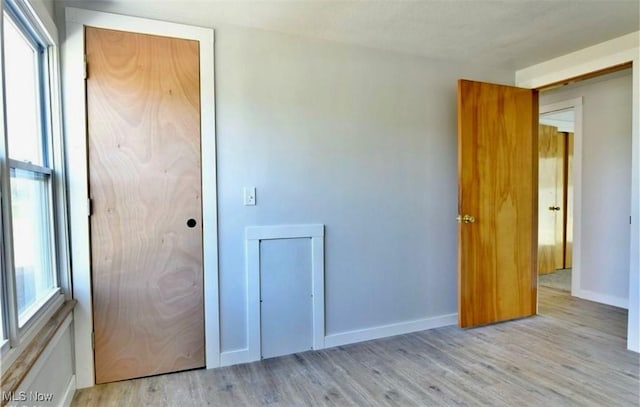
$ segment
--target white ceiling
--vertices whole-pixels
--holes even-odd
[[[332,1],[328,0],[236,0],[71,0],[64,3],[78,7],[145,17],[214,28],[226,25],[236,25],[417,55],[443,60],[470,61],[510,69],[518,69],[635,31],[640,29],[640,12],[638,0],[430,0],[415,1],[387,0]]]

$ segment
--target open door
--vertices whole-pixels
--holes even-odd
[[[537,307],[537,169],[538,93],[534,90],[463,80],[458,81],[458,116],[459,228],[458,256],[459,278],[459,327],[470,327],[535,315]]]
[[[538,232],[538,274],[548,274],[564,268],[565,242],[565,146],[567,137],[554,126],[540,124],[538,138],[539,152],[538,167],[538,219],[539,223]]]

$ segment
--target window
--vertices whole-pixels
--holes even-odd
[[[2,348],[5,343],[6,339],[6,335],[5,334],[6,330],[4,325],[5,325],[6,318],[4,316],[4,305],[3,307],[4,296],[2,292],[4,290],[0,290],[0,348]],[[2,282],[2,287],[6,286],[0,277],[0,282]],[[0,267],[0,271],[4,268]]]
[[[12,212],[15,284],[18,314],[21,327],[33,313],[34,307],[42,300],[53,294],[56,284],[52,259],[50,201],[48,192],[49,188],[49,180],[48,176],[35,171],[26,171],[16,168],[11,168],[11,182]]]
[[[4,83],[2,91],[4,138],[0,138],[2,194],[2,237],[0,308],[0,342],[3,353],[20,345],[25,332],[47,313],[52,313],[62,301],[58,275],[57,252],[62,242],[58,241],[60,225],[56,224],[57,207],[55,182],[59,169],[53,164],[62,160],[54,160],[54,133],[52,129],[52,72],[53,45],[49,35],[34,16],[32,7],[23,0],[6,0],[2,3],[2,45],[3,57],[2,72]]]

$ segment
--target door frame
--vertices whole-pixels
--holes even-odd
[[[579,97],[571,99],[553,103],[539,106],[539,116],[546,113],[574,108],[574,136],[572,172],[573,188],[573,223],[572,227],[573,231],[572,252],[571,291],[571,295],[581,297],[580,292],[581,250],[581,214],[582,172],[582,156],[583,122],[582,118],[583,114],[583,98]]]
[[[638,31],[530,67],[517,71],[515,75],[516,86],[540,89],[549,85],[566,81],[632,62],[632,141],[631,212],[632,222],[630,226],[630,250],[627,349],[640,353],[640,166],[640,31]],[[574,157],[574,166],[576,161]]]
[[[204,304],[205,326],[205,357],[206,369],[220,366],[217,209],[214,76],[214,31],[211,29],[68,7],[65,9],[66,35],[62,49],[64,96],[64,120],[66,135],[67,173],[71,243],[73,296],[78,302],[74,312],[75,360],[77,388],[91,387],[95,384],[92,333],[93,329],[89,225],[88,208],[88,170],[85,85],[84,26],[88,26],[199,41],[200,52],[201,150],[203,237]]]

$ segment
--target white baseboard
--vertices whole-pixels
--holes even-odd
[[[608,295],[594,292],[587,290],[578,290],[572,294],[573,296],[591,301],[592,301],[621,308],[628,309],[628,299],[626,298]]]
[[[341,333],[325,336],[324,342],[325,348],[338,346],[398,335],[457,324],[458,313],[439,316],[380,326]],[[221,367],[257,361],[257,359],[252,359],[248,348],[230,351],[222,352],[220,356]]]
[[[334,334],[329,335],[325,337],[325,347],[331,347],[338,346],[387,337],[441,327],[457,324],[458,313],[454,313],[440,316],[386,325]]]
[[[220,367],[252,362],[256,360],[251,360],[249,351],[248,347],[244,349],[235,350],[231,351],[221,352],[220,357]]]
[[[71,405],[76,389],[76,377],[77,376],[73,375],[70,380],[66,390],[63,397],[58,405],[60,407],[68,407]]]

